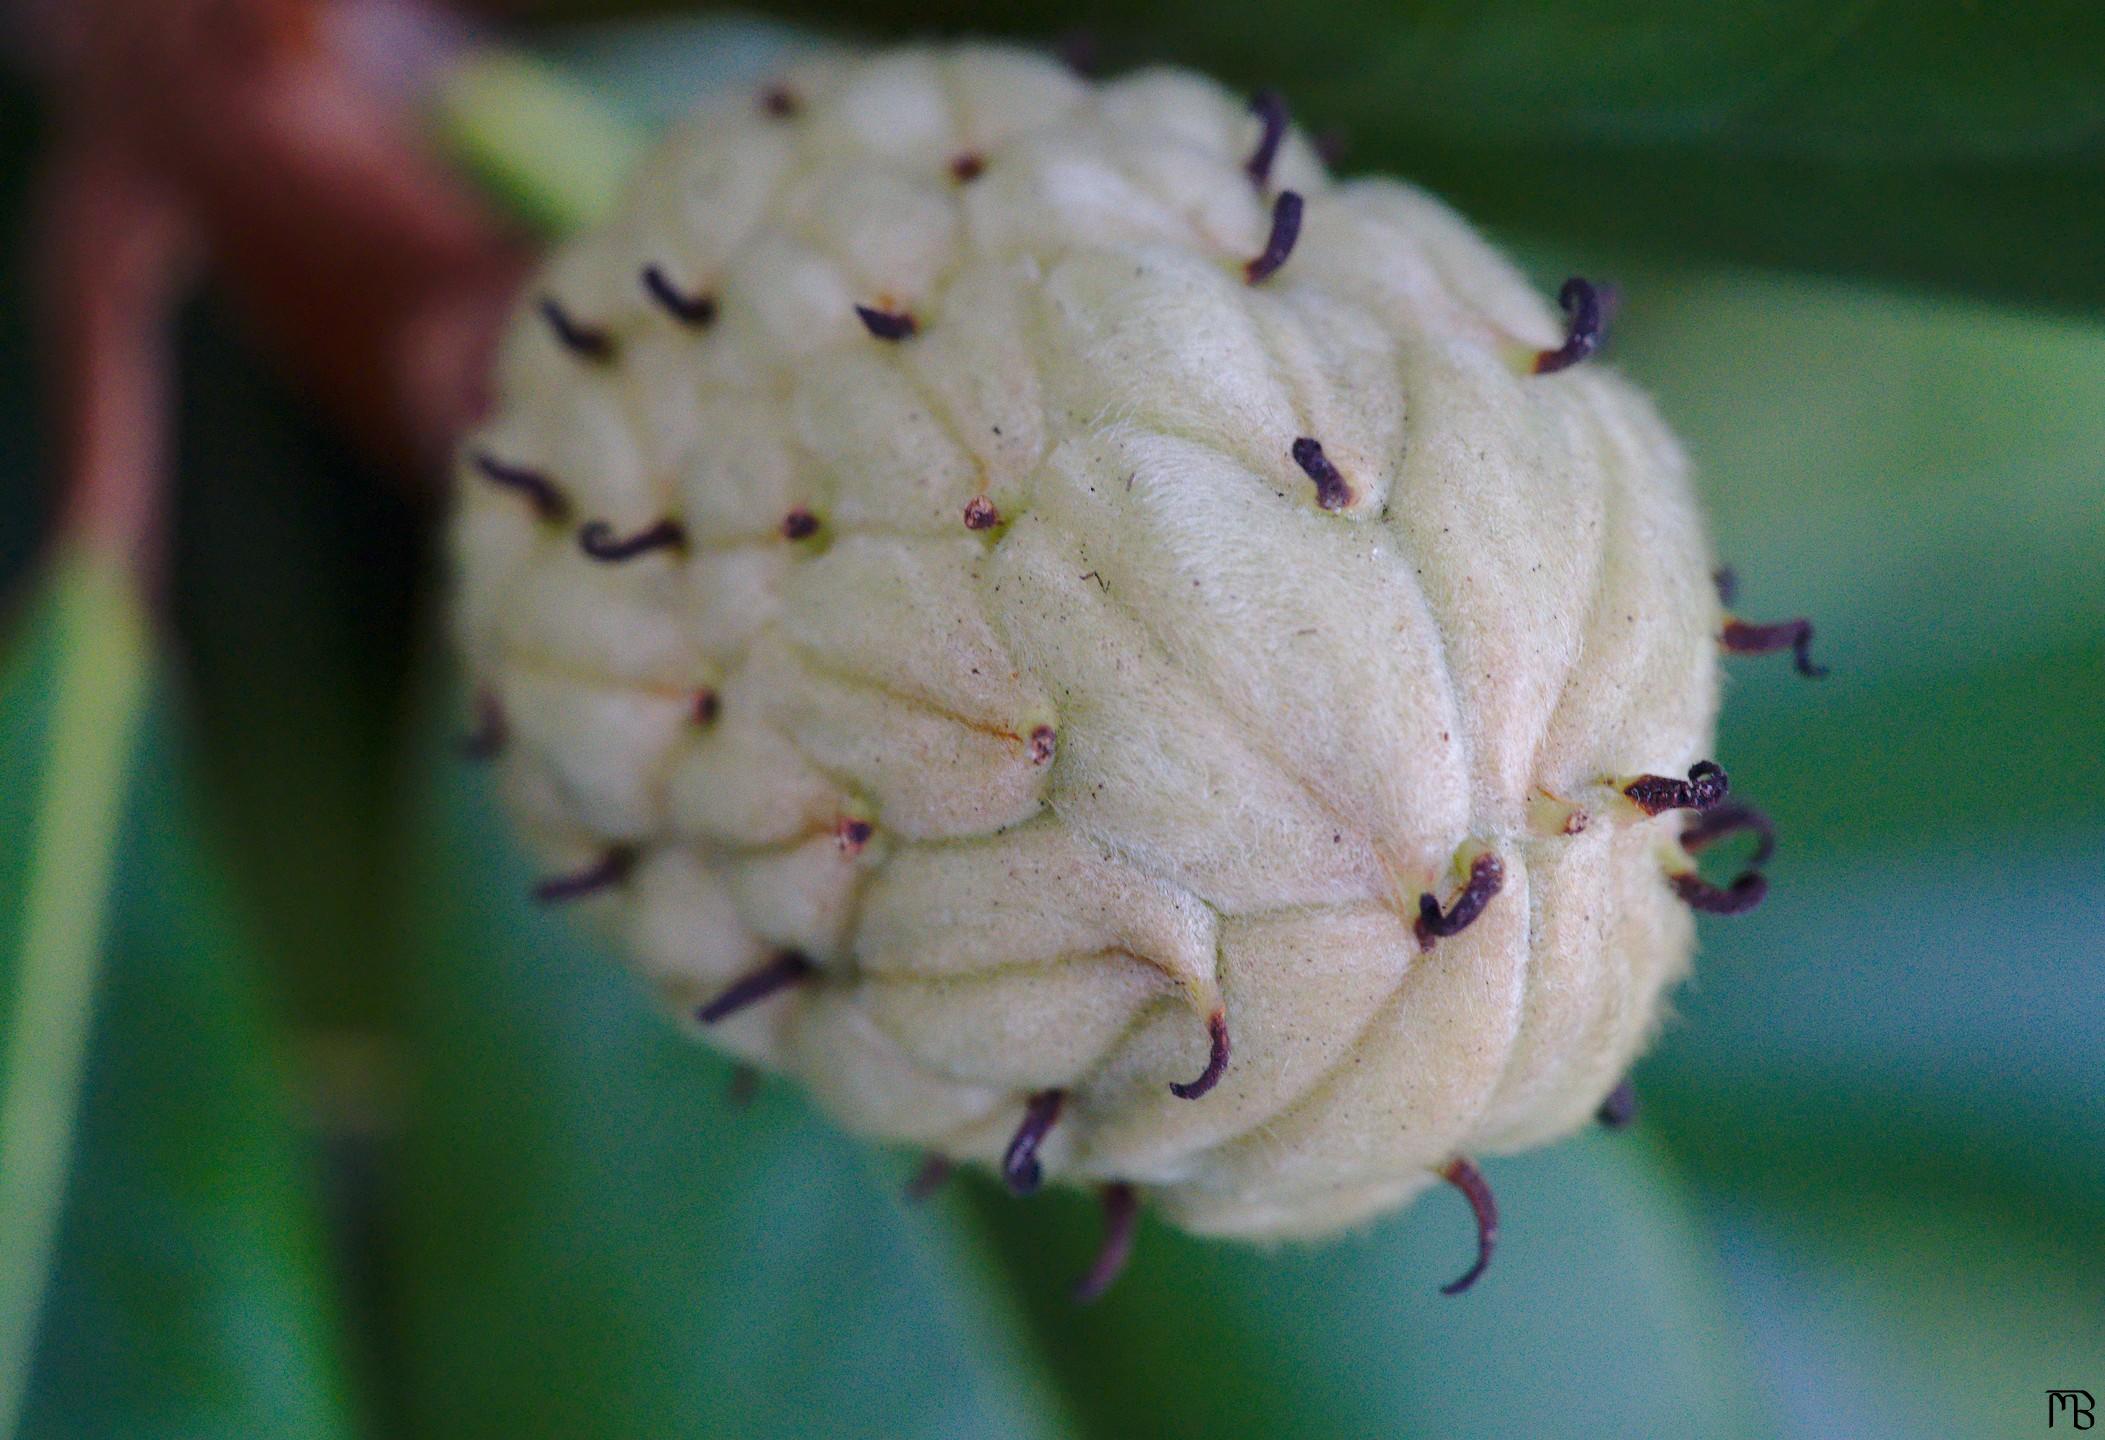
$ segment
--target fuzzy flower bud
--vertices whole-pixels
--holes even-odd
[[[1562,316],[1443,204],[1395,180],[1332,181],[1274,100],[1253,108],[1198,77],[1161,69],[1096,86],[1022,52],[965,47],[822,59],[704,109],[664,141],[614,222],[562,249],[532,290],[503,348],[494,418],[464,447],[454,539],[460,648],[506,739],[498,759],[512,811],[549,866],[544,896],[600,912],[641,974],[713,1045],[797,1078],[843,1126],[1035,1182],[1096,1184],[1199,1232],[1255,1237],[1321,1234],[1389,1209],[1481,1154],[1530,1147],[1588,1122],[1647,1040],[1692,948],[1681,828],[1724,790],[1709,757],[1721,612],[1683,457],[1642,396],[1591,361],[1603,296],[1568,286]]]

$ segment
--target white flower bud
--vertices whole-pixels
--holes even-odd
[[[1641,395],[1592,364],[1591,288],[1567,289],[1572,333],[1515,270],[1434,198],[1390,179],[1334,182],[1280,112],[1170,70],[1093,86],[1023,53],[971,47],[825,59],[704,109],[664,141],[617,219],[554,258],[505,342],[495,416],[464,450],[455,543],[461,647],[509,737],[500,761],[519,824],[551,864],[548,898],[593,898],[662,995],[723,1049],[793,1075],[850,1128],[1030,1178],[1111,1186],[1122,1216],[1136,1191],[1193,1231],[1255,1237],[1320,1234],[1394,1207],[1471,1156],[1538,1145],[1586,1122],[1646,1042],[1690,954],[1692,874],[1680,828],[1723,789],[1708,767],[1721,611],[1684,459]]]

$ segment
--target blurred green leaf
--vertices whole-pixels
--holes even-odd
[[[532,878],[492,810],[485,777],[448,756],[418,780],[431,805],[407,854],[422,946],[412,1013],[420,1086],[401,1182],[407,1352],[419,1431],[454,1436],[1102,1435],[1450,1434],[1524,1415],[1528,1434],[1762,1433],[1743,1341],[1729,1321],[1711,1246],[1672,1173],[1638,1138],[1601,1138],[1494,1166],[1507,1236],[1490,1276],[1466,1299],[1443,1299],[1435,1287],[1468,1261],[1472,1232],[1460,1201],[1441,1195],[1355,1239],[1273,1253],[1183,1238],[1149,1224],[1131,1274],[1101,1307],[1077,1311],[1064,1294],[1093,1251],[1094,1206],[1071,1195],[1018,1205],[972,1177],[930,1207],[904,1208],[896,1192],[908,1166],[836,1134],[783,1085],[742,1111],[728,1099],[728,1068],[656,1016],[604,946],[524,898]]]
[[[239,332],[236,318],[207,302],[191,308],[181,328],[181,442],[169,557],[169,636],[184,678],[183,703],[200,778],[198,799],[274,987],[302,1027],[339,1032],[378,1023],[390,1013],[397,945],[367,898],[380,885],[397,801],[385,783],[397,744],[408,651],[429,562],[424,529],[431,517],[402,492],[401,478],[368,467],[317,417],[300,412],[292,385]]]
[[[2025,1206],[1962,1200],[1919,1189],[1881,1189],[1844,1178],[1816,1197],[1799,1197],[1783,1208],[1743,1199],[1723,1207],[1735,1275],[1768,1376],[1790,1434],[1900,1440],[1926,1435],[2032,1437],[2046,1432],[2046,1389],[2073,1386],[2099,1394],[2099,1358],[2105,1355],[2105,1315],[2098,1304],[2097,1253]],[[2058,1428],[2071,1429],[2071,1415],[2061,1413]]]
[[[1802,1176],[1813,1194],[1842,1175],[1877,1177],[1952,1196],[2023,1196],[2033,1205],[2081,1216],[2094,1270],[2105,1262],[2105,1099],[2095,1083],[2100,1018],[2105,1006],[2105,824],[1978,852],[1871,853],[1779,868],[1769,902],[1754,917],[1709,929],[1699,979],[1679,1001],[1683,1017],[1642,1071],[1646,1093],[1685,1160],[1713,1186],[1779,1185],[1779,1177]]]
[[[2022,6],[1788,0],[1786,4],[1690,7],[1667,0],[1502,0],[1464,6],[1311,0],[1285,10],[1267,0],[1076,0],[1050,9],[1034,0],[787,0],[776,9],[909,36],[945,28],[1040,37],[1078,28],[1097,37],[1115,64],[1161,61],[1205,68],[1235,86],[1280,88],[1312,130],[1340,127],[1352,143],[1345,169],[1399,172],[1446,194],[1476,221],[1555,237],[1583,270],[1603,246],[1664,257],[1706,257],[1888,278],[2094,312],[2105,307],[2105,271],[2095,263],[2097,195],[2105,188],[2105,8],[2077,0]]]
[[[148,704],[136,752],[128,717],[147,694],[148,659],[126,579],[104,575],[100,596],[66,598],[81,583],[61,568],[57,604],[18,653],[0,709],[0,832],[22,840],[7,847],[2,912],[26,917],[29,944],[10,950],[10,984],[60,958],[69,966],[71,1015],[25,1006],[10,1014],[14,1058],[86,1039],[91,995],[95,1023],[77,1130],[55,1155],[71,1169],[43,1179],[66,1204],[52,1253],[10,1204],[0,1258],[9,1273],[50,1256],[55,1262],[34,1345],[17,1329],[0,1346],[11,1364],[35,1360],[19,1433],[27,1437],[252,1437],[329,1440],[350,1434],[333,1305],[313,1201],[285,1113],[288,1102],[245,949],[206,861],[160,705]],[[62,883],[77,923],[85,904],[108,905],[106,926],[53,931],[41,895]],[[31,800],[41,793],[65,825],[28,824]],[[79,785],[83,727],[95,765],[95,790]],[[37,1178],[11,1145],[4,1184]],[[83,685],[107,703],[93,708],[72,697]],[[83,849],[94,826],[101,861]]]
[[[131,580],[118,559],[70,546],[56,557],[0,696],[0,736],[12,843],[7,859],[5,968],[0,975],[0,1234],[9,1242],[0,1256],[0,1435],[11,1434],[19,1415],[73,1149],[81,1078],[110,899],[110,877],[147,666],[144,616]]]

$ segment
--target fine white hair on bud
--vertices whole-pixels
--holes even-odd
[[[1445,1180],[1470,1200],[1487,1260],[1497,1215],[1476,1158],[1536,1145],[1631,1105],[1621,1083],[1691,955],[1692,909],[1745,909],[1763,880],[1702,881],[1693,852],[1765,821],[1733,802],[1711,753],[1719,647],[1805,649],[1811,626],[1730,621],[1681,453],[1644,398],[1594,359],[1611,293],[1573,279],[1555,307],[1438,200],[1393,179],[1332,180],[1276,95],[1249,100],[1172,69],[1093,84],[1028,53],[971,46],[815,58],[762,90],[714,101],[668,136],[610,224],[561,248],[532,287],[501,352],[494,415],[463,447],[454,542],[457,635],[477,697],[476,752],[494,757],[517,825],[547,864],[539,898],[601,917],[644,977],[698,1033],[736,1058],[795,1076],[846,1127],[928,1153],[923,1179],[978,1162],[1019,1193],[1065,1183],[1103,1196],[1109,1237],[1081,1292],[1107,1285],[1143,1201],[1194,1232],[1251,1237],[1313,1236],[1366,1220]]]

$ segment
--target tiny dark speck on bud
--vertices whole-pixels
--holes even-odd
[[[977,179],[986,171],[986,158],[977,152],[967,151],[958,154],[952,158],[949,167],[952,177],[960,183],[969,183]]]
[[[1056,731],[1049,725],[1039,725],[1032,730],[1028,738],[1029,756],[1034,765],[1048,764],[1054,757],[1056,750]]]
[[[983,531],[993,528],[1000,523],[1000,514],[993,502],[987,496],[975,496],[964,506],[962,521],[969,530]]]
[[[783,536],[790,541],[802,541],[816,534],[821,525],[818,519],[808,508],[800,506],[794,508],[785,515],[780,527]]]
[[[777,83],[764,88],[759,98],[759,107],[764,114],[774,119],[786,119],[797,115],[802,107],[800,97],[786,85]]]
[[[694,723],[700,726],[707,727],[715,724],[721,713],[721,699],[715,688],[705,687],[696,691],[691,704],[691,717]]]

